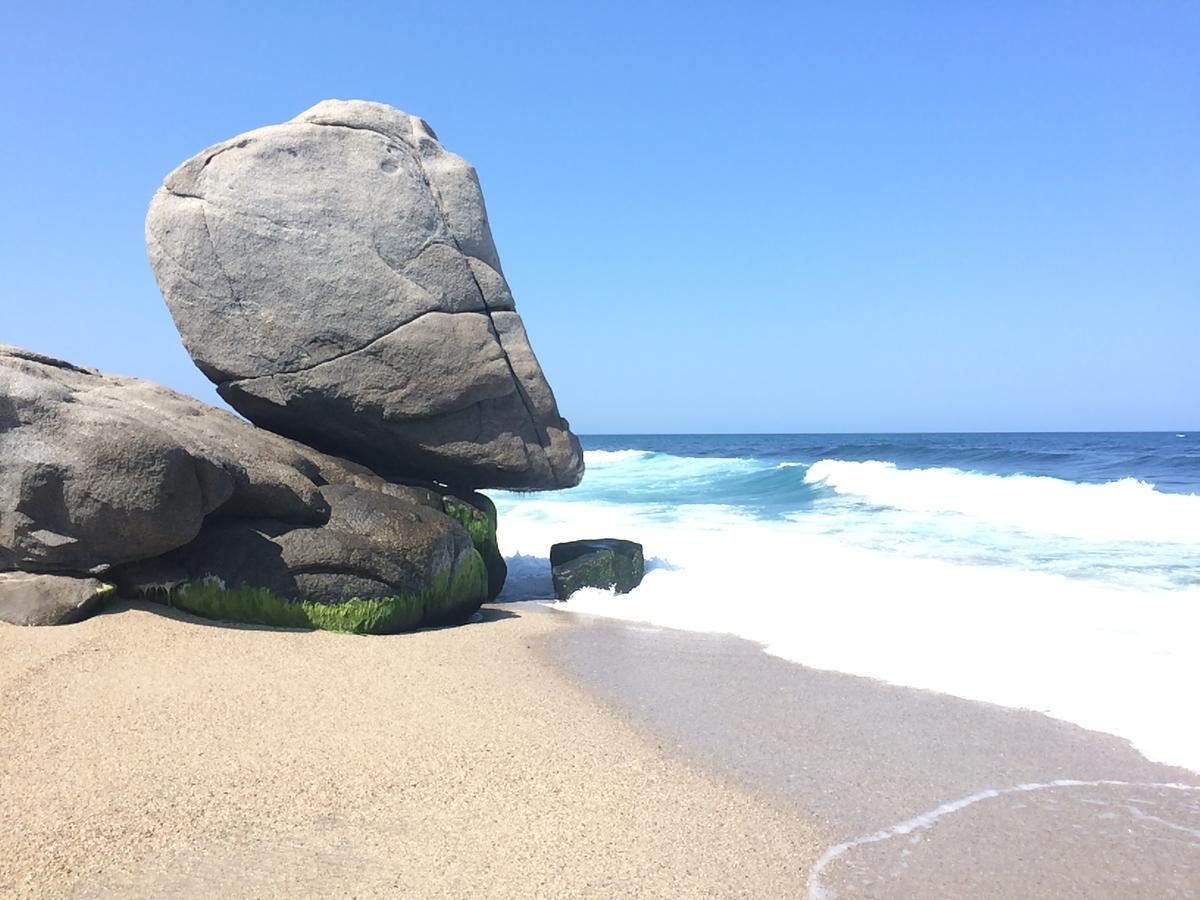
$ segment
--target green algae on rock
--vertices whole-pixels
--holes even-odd
[[[487,568],[488,580],[488,601],[494,600],[501,591],[507,576],[507,565],[499,549],[497,537],[497,513],[494,503],[486,495],[476,492],[471,492],[463,496],[447,495],[442,498],[443,509],[445,513],[464,527],[470,536],[476,550],[480,553]]]
[[[570,595],[584,587],[591,587],[614,590],[618,593],[627,593],[640,584],[645,572],[643,546],[631,541],[615,539],[596,539],[561,543],[552,545],[550,557],[555,594],[561,600],[566,600]]]
[[[477,610],[486,597],[488,572],[478,551],[470,551],[460,564],[435,575],[427,589],[377,598],[354,598],[334,604],[303,599],[292,600],[265,588],[246,586],[227,588],[219,578],[198,579],[168,589],[162,599],[166,604],[205,618],[242,624],[326,630],[359,634],[386,634],[409,631],[422,626],[446,624],[461,621]]]
[[[124,595],[156,597],[203,616],[237,622],[370,633],[384,633],[464,620],[487,599],[487,569],[465,528],[441,510],[441,496],[422,489],[365,479],[359,484],[325,484],[316,488],[329,513],[323,525],[300,525],[272,519],[212,518],[190,544],[155,559],[120,567],[113,574]]]

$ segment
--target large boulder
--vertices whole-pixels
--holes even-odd
[[[578,484],[584,457],[536,360],[500,265],[475,172],[463,159],[445,150],[424,121],[381,103],[329,100],[283,124],[257,129],[206,149],[172,172],[152,200],[146,224],[147,245],[156,278],[190,355],[227,401],[252,422],[325,451],[363,463],[386,477],[424,477],[457,487],[560,488]]]
[[[206,515],[233,500],[238,480],[244,495],[263,486],[242,467],[227,468],[202,453],[193,453],[180,441],[199,405],[145,382],[110,377],[17,348],[0,346],[0,569],[83,574],[98,568],[162,554],[195,538]],[[272,481],[282,505],[292,506],[297,517],[321,518],[310,482],[281,464]]]
[[[272,625],[325,628],[360,633],[389,633],[426,625],[460,621],[476,610],[486,595],[488,573],[466,530],[453,526],[445,515],[408,498],[350,485],[327,485],[320,489],[330,508],[330,519],[321,527],[297,527],[272,519],[216,519],[206,525],[194,541],[159,558],[119,568],[114,577],[125,595],[157,597],[201,616]]]
[[[458,515],[446,515],[446,498],[438,486],[393,484],[358,465],[322,453],[253,426],[231,414],[142,380],[108,375],[15,348],[0,346],[0,570],[78,576],[101,573],[123,585],[222,618],[271,624],[311,624],[359,631],[392,630],[465,617],[487,597],[487,573],[480,551]],[[192,583],[202,583],[206,603],[190,592]]]

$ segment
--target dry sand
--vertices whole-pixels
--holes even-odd
[[[485,620],[465,627],[383,638],[217,626],[152,608],[122,608],[77,625],[44,629],[0,628],[0,896],[393,896],[404,891],[415,896],[802,896],[808,870],[829,839],[797,814],[683,762],[600,705],[531,648],[545,635],[573,625],[553,614],[485,610]]]

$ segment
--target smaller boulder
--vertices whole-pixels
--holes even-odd
[[[614,590],[618,593],[628,593],[640,584],[645,572],[643,546],[635,542],[616,539],[594,539],[553,544],[550,557],[555,595],[561,600],[565,600],[580,588],[589,587]]]
[[[422,489],[381,483],[364,485],[328,484],[318,488],[331,513],[325,525],[303,526],[271,519],[213,518],[205,522],[196,540],[159,558],[114,568],[114,575],[123,595],[157,599],[205,618],[278,627],[315,628],[364,634],[384,634],[465,621],[487,597],[486,566],[466,530],[440,511],[421,502],[431,498],[440,505],[440,497]]]
[[[93,613],[114,591],[114,587],[92,577],[74,577],[52,574],[33,574],[21,572],[0,573],[0,620],[14,625],[33,626],[68,624],[82,620]]]

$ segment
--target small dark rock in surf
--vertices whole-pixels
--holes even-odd
[[[555,594],[561,600],[565,600],[578,590],[585,587],[613,589],[618,593],[628,593],[640,584],[645,570],[642,544],[616,539],[596,539],[553,544],[550,556]]]

